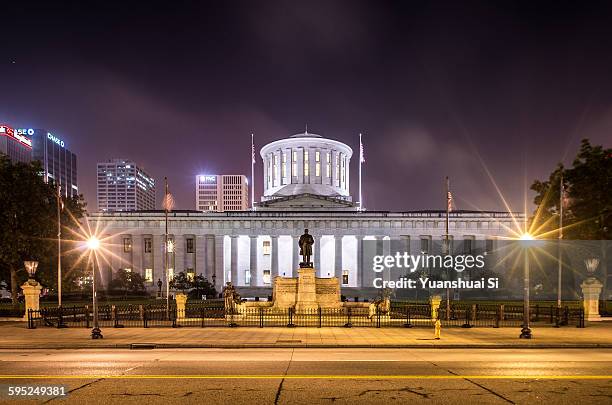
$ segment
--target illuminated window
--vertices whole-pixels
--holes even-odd
[[[339,182],[340,162],[339,164],[340,156],[338,155],[336,155],[335,164],[335,179],[334,179],[336,187],[337,186],[339,186]]]
[[[263,283],[266,284],[271,284],[271,271],[269,270],[263,270]]]
[[[132,242],[131,238],[123,238],[123,251],[127,253],[132,251]]]
[[[192,238],[187,238],[186,241],[186,252],[189,253],[194,253],[194,239]]]
[[[144,238],[144,252],[147,253],[151,253],[152,249],[152,239],[150,238]]]
[[[343,270],[342,279],[342,284],[347,285],[349,284],[349,271],[347,270]]]
[[[276,154],[273,154],[273,166],[272,179],[273,183],[276,179],[278,165],[277,156]]]
[[[320,154],[319,150],[318,152],[317,150],[315,153],[315,163],[316,161],[315,168],[315,176],[319,177],[321,175],[320,170],[321,172]]]
[[[309,176],[309,154],[307,150],[304,150],[304,176]]]
[[[341,182],[343,186],[344,186],[346,178],[346,169],[345,171],[346,165],[346,157],[343,155],[341,155]]]
[[[271,251],[271,242],[269,241],[263,241],[263,254],[266,255],[270,255]]]
[[[287,154],[285,151],[282,155],[281,171],[282,171],[281,177],[281,181],[284,185],[284,180],[287,176]]]
[[[146,268],[145,271],[145,282],[153,282],[153,269],[151,268]]]
[[[251,274],[250,270],[246,270],[245,273],[245,285],[247,285],[247,286],[251,284]]]
[[[331,177],[331,154],[332,153],[328,152],[326,154],[326,177],[329,178]]]
[[[297,151],[293,151],[292,154],[292,176],[295,177],[297,176]]]
[[[171,281],[173,280],[174,276],[174,269],[172,268],[168,268],[168,280]]]

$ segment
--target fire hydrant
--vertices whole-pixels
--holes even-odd
[[[436,319],[435,323],[434,324],[434,338],[437,340],[439,340],[441,335],[441,323],[439,319]]]

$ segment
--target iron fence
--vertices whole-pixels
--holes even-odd
[[[436,315],[444,327],[520,327],[523,322],[523,305],[452,303],[448,306],[444,303],[434,312],[430,304],[393,302],[387,307],[381,306],[374,308],[351,306],[335,308],[282,309],[271,307],[247,307],[233,311],[226,311],[224,307],[217,305],[188,304],[185,309],[178,310],[176,306],[154,305],[102,305],[98,307],[98,323],[100,327],[141,327],[145,328],[158,327],[328,327],[431,327]],[[40,326],[53,327],[80,327],[91,328],[93,324],[93,312],[90,305],[66,307],[50,307],[28,311],[28,328],[35,328]],[[530,320],[534,325],[571,326],[584,327],[584,313],[582,308],[543,306],[536,304],[530,307]]]

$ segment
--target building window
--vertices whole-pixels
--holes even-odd
[[[266,255],[270,255],[271,251],[271,242],[269,241],[263,241],[263,254]]]
[[[145,282],[153,282],[153,269],[151,268],[146,268],[145,271]]]
[[[271,271],[269,270],[264,270],[263,273],[263,283],[266,284],[271,284]]]
[[[464,237],[464,251],[463,253],[468,255],[472,254],[473,248],[473,239],[470,237]]]
[[[128,253],[132,251],[132,242],[131,238],[123,238],[123,248],[124,252]]]
[[[281,183],[283,184],[285,183],[285,179],[287,176],[287,153],[285,152],[284,151],[282,155],[281,172]]]
[[[349,271],[347,270],[343,270],[342,279],[342,284],[344,285],[348,285],[349,283]]]
[[[151,253],[152,249],[152,239],[150,238],[144,238],[144,253]]]
[[[194,253],[194,239],[192,238],[187,238],[186,241],[186,252],[189,253]]]
[[[340,155],[338,154],[336,155],[335,164],[335,176],[334,182],[335,180],[335,186],[339,186],[339,179],[340,165],[339,163],[340,159]]]
[[[326,154],[326,176],[327,178],[331,178],[331,154],[332,153],[328,152]]]
[[[168,281],[172,281],[174,278],[174,269],[172,268],[168,268]]]
[[[429,238],[427,237],[422,237],[420,240],[420,249],[422,254],[428,254],[429,252]]]
[[[309,154],[308,150],[304,150],[304,176],[309,176]]]
[[[292,154],[292,175],[293,177],[297,177],[298,174],[296,173],[298,172],[297,167],[297,151],[293,151]]]
[[[245,270],[245,285],[249,286],[251,283],[251,274],[250,270]]]
[[[321,175],[321,170],[320,153],[321,152],[317,151],[315,153],[315,176],[318,177]]]
[[[278,162],[277,155],[275,154],[273,154],[273,167],[272,178],[273,183],[275,183],[276,178],[277,174]]]

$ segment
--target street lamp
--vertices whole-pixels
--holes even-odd
[[[93,313],[93,328],[91,334],[92,339],[99,339],[104,338],[99,327],[98,318],[97,298],[96,285],[96,263],[95,252],[100,246],[100,242],[98,238],[94,236],[91,236],[86,243],[88,249],[94,253],[93,267],[92,272]]]
[[[24,265],[28,273],[29,277],[29,279],[34,281],[34,276],[37,270],[38,265],[38,261],[24,261]]]
[[[532,337],[530,326],[530,293],[529,288],[530,280],[529,257],[529,244],[535,239],[534,236],[528,233],[525,233],[520,236],[520,240],[525,242],[523,252],[524,256],[523,281],[524,297],[523,324],[519,338],[524,339],[531,339]]]

